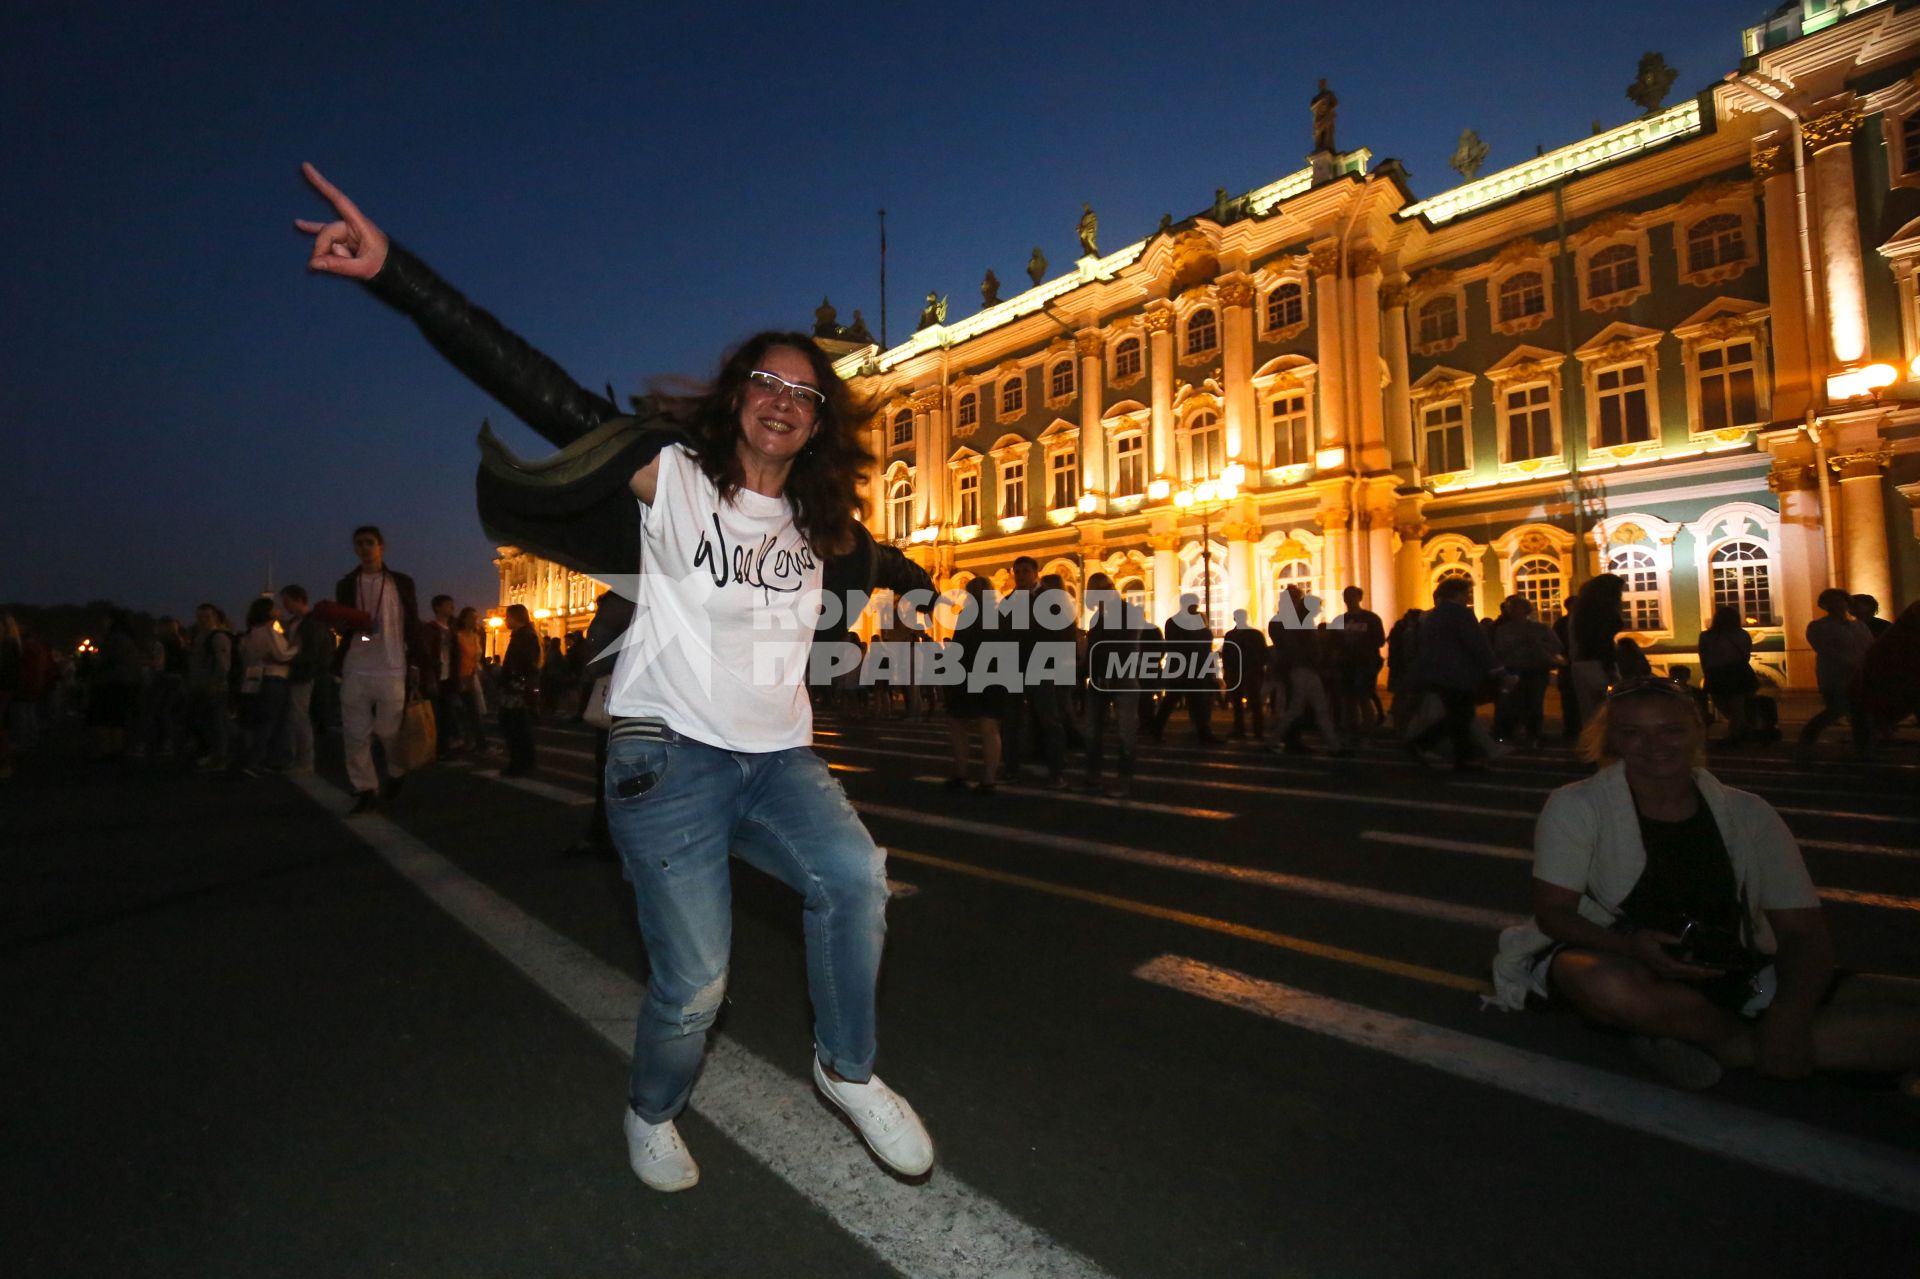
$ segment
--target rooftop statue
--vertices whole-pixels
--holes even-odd
[[[926,298],[926,304],[916,325],[916,331],[946,322],[947,301],[930,290]]]
[[[1038,286],[1044,279],[1048,264],[1040,246],[1035,246],[1026,269],[1033,285]]]
[[[843,330],[846,340],[858,342],[864,344],[873,344],[875,340],[873,335],[868,328],[859,308],[854,310],[852,323]]]
[[[840,337],[841,330],[837,323],[837,313],[827,297],[823,297],[823,301],[814,314],[815,322],[813,332],[814,337],[835,338]]]
[[[1465,128],[1460,136],[1455,151],[1448,164],[1465,180],[1470,181],[1476,177],[1489,153],[1489,148],[1472,128]]]
[[[1313,122],[1314,151],[1332,153],[1336,151],[1335,140],[1335,123],[1338,98],[1329,88],[1325,79],[1320,79],[1318,91],[1310,103]]]
[[[995,274],[989,267],[980,285],[983,309],[996,305],[1001,301],[999,293],[1000,282]]]
[[[1098,218],[1089,204],[1083,202],[1083,213],[1078,223],[1078,234],[1082,256],[1097,256],[1096,238],[1098,227]]]

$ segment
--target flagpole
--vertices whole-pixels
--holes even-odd
[[[878,210],[879,226],[879,239],[880,327],[880,345],[882,350],[887,349],[886,239],[885,224],[885,209]]]

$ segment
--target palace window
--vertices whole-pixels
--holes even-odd
[[[1298,282],[1289,281],[1279,285],[1267,295],[1265,309],[1265,323],[1268,330],[1277,330],[1304,323],[1304,291]]]
[[[903,477],[893,482],[889,489],[889,528],[892,537],[898,541],[908,538],[912,530],[913,490],[911,480]]]
[[[1025,463],[1020,462],[1009,462],[1002,466],[1000,477],[1002,518],[1022,518],[1026,513]]]
[[[1290,586],[1298,586],[1304,595],[1313,595],[1313,565],[1309,559],[1294,559],[1282,563],[1275,572],[1276,600]]]
[[[1187,322],[1186,331],[1186,354],[1191,356],[1213,351],[1218,346],[1218,331],[1215,313],[1211,308],[1201,308],[1193,313]]]
[[[1622,617],[1628,630],[1650,632],[1664,629],[1658,565],[1652,553],[1640,547],[1624,547],[1613,551],[1608,558],[1608,571],[1621,577],[1626,584],[1622,599]]]
[[[1053,454],[1049,459],[1050,481],[1050,508],[1056,510],[1071,508],[1077,504],[1079,496],[1079,473],[1076,449],[1065,449]]]
[[[1505,435],[1507,448],[1506,461],[1515,462],[1555,456],[1558,451],[1555,427],[1552,388],[1547,382],[1507,388],[1504,394]]]
[[[1002,417],[1018,416],[1024,412],[1024,380],[1022,376],[1016,375],[1009,378],[1002,384],[1001,391],[1000,409]]]
[[[1698,430],[1705,432],[1751,424],[1759,420],[1754,342],[1750,337],[1698,348],[1696,355],[1696,371],[1700,410]]]
[[[1617,244],[1597,251],[1588,259],[1588,295],[1592,298],[1600,298],[1637,288],[1640,284],[1639,249],[1632,244]]]
[[[1920,110],[1915,110],[1905,118],[1901,125],[1900,131],[1901,171],[1909,174],[1920,173]]]
[[[1746,257],[1745,233],[1742,219],[1736,214],[1720,214],[1701,219],[1686,231],[1687,272],[1691,273],[1704,271],[1721,265],[1740,261]]]
[[[973,392],[969,392],[960,397],[956,411],[956,426],[962,428],[978,425],[978,395]]]
[[[892,418],[890,444],[895,447],[911,444],[913,436],[913,416],[910,410],[902,409]]]
[[[1503,322],[1509,322],[1544,313],[1546,308],[1544,274],[1539,271],[1523,271],[1507,277],[1498,288],[1497,317]]]
[[[1433,585],[1436,591],[1444,583],[1455,581],[1463,581],[1467,583],[1471,592],[1475,586],[1474,576],[1471,571],[1458,565],[1453,565],[1439,571],[1433,578]],[[1475,607],[1474,596],[1470,593],[1468,599],[1468,607]]]
[[[1722,607],[1731,607],[1737,610],[1744,626],[1769,625],[1775,621],[1771,599],[1771,559],[1766,547],[1753,541],[1735,540],[1724,544],[1714,550],[1709,559],[1712,600],[1715,611]]]
[[[1652,435],[1648,398],[1648,366],[1642,362],[1602,369],[1595,376],[1597,419],[1596,447],[1607,447],[1650,440]]]
[[[1309,464],[1314,461],[1314,454],[1308,396],[1303,390],[1286,390],[1273,395],[1268,404],[1272,444],[1271,466],[1275,468]]]
[[[1564,595],[1564,578],[1559,561],[1551,556],[1536,555],[1519,560],[1513,567],[1513,590],[1532,605],[1539,621],[1551,622],[1562,610]]]
[[[1457,399],[1427,406],[1422,413],[1423,454],[1427,475],[1439,475],[1465,471],[1468,466],[1463,402]]]
[[[1194,482],[1218,478],[1225,466],[1224,425],[1216,413],[1202,410],[1189,419],[1185,435],[1188,479]]]
[[[1072,396],[1074,392],[1074,375],[1073,360],[1068,359],[1059,361],[1053,365],[1050,374],[1050,396],[1054,399],[1063,399]]]
[[[1417,311],[1417,340],[1419,345],[1428,346],[1451,341],[1459,336],[1460,328],[1458,299],[1451,294],[1430,299],[1422,304]]]
[[[1132,496],[1142,494],[1145,488],[1144,447],[1144,436],[1136,433],[1119,437],[1114,442],[1116,468],[1114,483],[1114,496]]]
[[[1129,613],[1136,616],[1143,615],[1147,604],[1146,588],[1143,579],[1133,576],[1117,583],[1116,588]]]
[[[1128,337],[1116,344],[1113,353],[1113,375],[1115,379],[1122,379],[1138,376],[1142,369],[1142,351],[1141,340],[1137,337]]]
[[[976,470],[968,470],[957,477],[957,524],[962,527],[979,525],[979,513],[980,477]]]

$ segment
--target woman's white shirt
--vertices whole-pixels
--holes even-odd
[[[694,740],[740,752],[765,752],[806,745],[811,741],[811,707],[805,673],[820,609],[823,566],[795,526],[789,500],[741,489],[724,502],[689,450],[670,444],[659,454],[653,504],[638,503],[641,550],[634,621],[621,638],[607,702],[611,715],[656,717]]]

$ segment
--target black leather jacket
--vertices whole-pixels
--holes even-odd
[[[593,629],[624,625],[633,594],[619,585],[631,581],[639,560],[638,524],[630,478],[667,444],[689,442],[648,400],[637,401],[633,415],[622,415],[612,402],[581,387],[557,364],[454,289],[404,247],[391,243],[384,267],[366,286],[374,295],[412,320],[437,352],[562,452],[532,463],[513,457],[484,425],[481,437],[483,460],[476,488],[482,525],[496,538],[614,585],[620,608],[601,608]],[[892,547],[879,544],[856,521],[854,548],[825,562],[822,586],[843,601],[853,592],[926,590],[930,595],[934,586],[926,572]],[[823,630],[838,630],[842,624],[829,611],[822,619]]]

